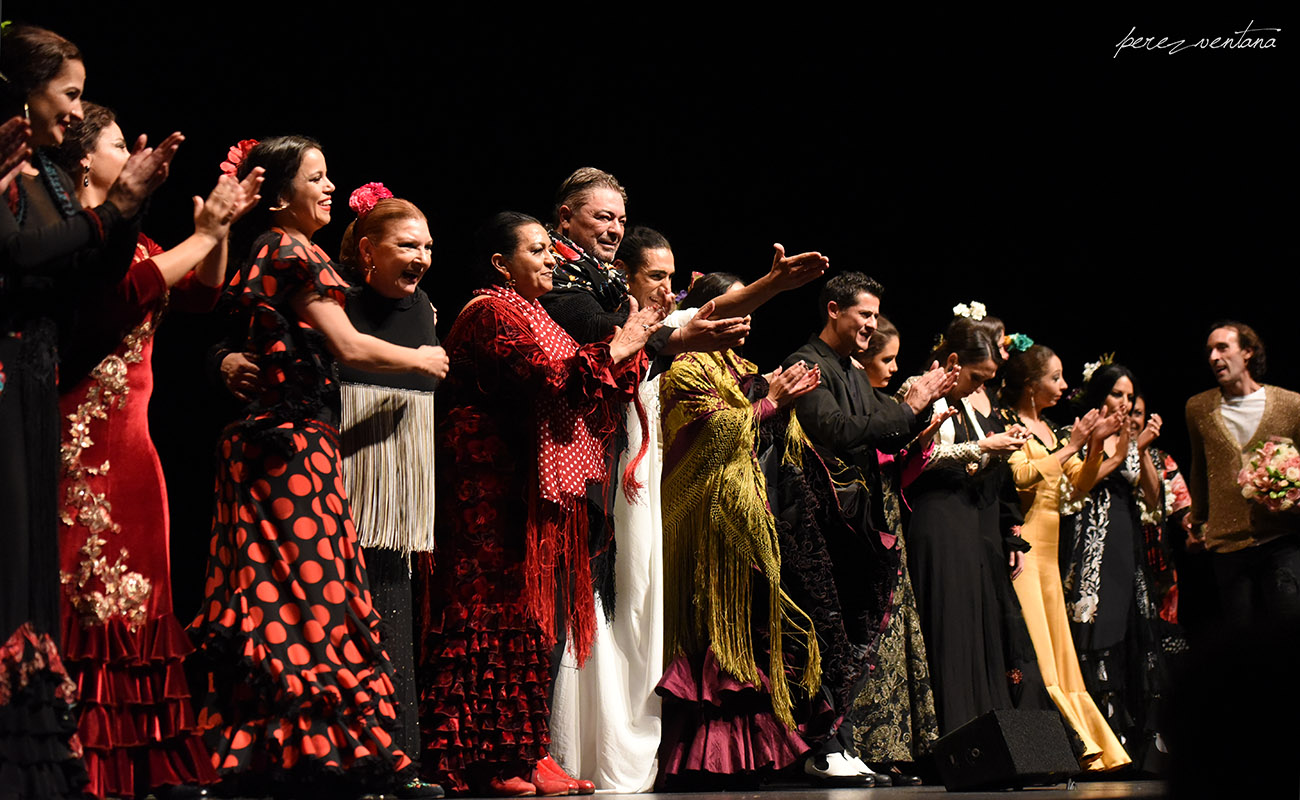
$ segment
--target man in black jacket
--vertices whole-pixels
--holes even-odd
[[[959,368],[947,372],[936,364],[911,385],[900,403],[872,387],[852,356],[866,349],[879,317],[881,284],[863,274],[850,271],[827,281],[819,299],[824,328],[784,361],[784,368],[802,362],[820,369],[821,385],[794,402],[800,424],[831,473],[842,514],[855,531],[857,547],[832,547],[832,558],[839,559],[846,551],[865,563],[847,565],[836,563],[836,573],[847,578],[835,581],[845,617],[870,619],[882,624],[888,609],[890,579],[898,570],[898,557],[893,542],[900,526],[898,496],[882,482],[877,451],[897,452],[924,428],[925,410],[954,385]],[[852,709],[836,708],[844,719],[830,739],[820,745],[805,765],[805,772],[825,780],[844,783],[854,774],[871,776],[877,785],[889,785],[886,776],[871,773],[854,752]],[[866,660],[873,642],[869,640],[852,642]],[[869,674],[863,668],[859,683],[849,694],[854,697]]]
[[[880,313],[881,284],[862,273],[852,272],[836,276],[825,284],[819,300],[824,325],[822,330],[783,362],[786,368],[801,360],[821,368],[821,386],[795,401],[799,422],[833,474],[854,470],[853,485],[839,495],[846,514],[865,531],[884,530],[883,509],[880,501],[877,451],[892,452],[904,447],[923,427],[923,412],[954,385],[960,368],[947,371],[935,364],[910,386],[901,404],[871,386],[864,372],[854,364],[851,356],[866,349]]]

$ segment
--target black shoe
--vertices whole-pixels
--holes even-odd
[[[419,779],[415,779],[406,784],[395,789],[392,794],[400,800],[417,800],[442,798],[446,795],[444,789],[438,784],[425,782]]]
[[[880,764],[872,766],[878,777],[887,777],[890,781],[890,785],[898,787],[923,785],[923,780],[918,776],[903,773],[896,764]],[[878,780],[877,787],[882,785]]]

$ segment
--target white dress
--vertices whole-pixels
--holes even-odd
[[[643,382],[638,390],[648,421],[650,446],[635,475],[644,488],[630,505],[621,490],[617,494],[614,511],[616,604],[614,623],[607,622],[597,599],[597,634],[587,661],[580,670],[571,649],[565,652],[554,687],[551,717],[551,754],[568,774],[590,780],[600,789],[626,793],[650,791],[655,781],[661,726],[661,702],[654,690],[663,672],[663,560],[661,506],[662,438],[657,377]],[[642,431],[634,405],[627,408],[628,446],[619,460],[619,476],[641,447]],[[694,315],[695,308],[670,314],[664,324],[678,328]]]

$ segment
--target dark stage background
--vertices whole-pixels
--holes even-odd
[[[435,240],[435,263],[423,285],[440,309],[443,335],[472,286],[468,239],[478,222],[505,207],[547,216],[556,185],[578,165],[607,168],[629,188],[629,222],[655,226],[673,241],[680,275],[726,269],[756,278],[768,268],[771,242],[827,253],[834,271],[864,270],[886,284],[883,309],[903,330],[902,372],[915,370],[955,303],[982,300],[996,316],[1059,352],[1075,385],[1083,362],[1109,351],[1135,371],[1167,427],[1160,444],[1186,459],[1182,406],[1188,396],[1213,385],[1201,350],[1209,322],[1225,315],[1249,321],[1268,342],[1271,382],[1300,390],[1296,337],[1296,37],[1276,13],[1228,10],[1204,17],[1131,11],[1097,12],[1090,18],[890,18],[790,4],[777,13],[623,11],[593,4],[520,13],[498,4],[351,4],[337,13],[320,4],[134,5],[9,1],[4,17],[48,25],[81,45],[88,63],[87,98],[116,108],[126,134],[187,133],[171,179],[153,201],[145,230],[166,247],[188,234],[188,196],[209,190],[228,144],[296,131],[321,139],[337,189],[335,220],[317,239],[332,253],[349,219],[347,193],[377,179],[426,210]],[[212,445],[230,410],[201,368],[212,322],[173,313],[158,335],[157,392],[151,414],[173,502],[173,556],[179,616],[195,610],[210,521]],[[800,345],[817,326],[815,286],[782,297],[759,312],[746,354],[767,369]],[[1126,34],[1195,39],[1232,35],[1254,20],[1254,28],[1278,28],[1274,50],[1115,51]]]

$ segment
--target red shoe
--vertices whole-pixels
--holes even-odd
[[[531,773],[530,780],[536,785],[539,796],[565,796],[577,793],[577,786],[576,782],[556,774],[543,768],[539,763]]]
[[[489,796],[496,797],[529,797],[538,795],[538,788],[535,784],[516,776],[504,779],[497,777],[492,778],[487,785],[485,793]]]
[[[593,782],[589,780],[574,778],[562,769],[556,761],[548,755],[538,762],[538,766],[543,769],[549,771],[553,774],[573,782],[576,786],[576,794],[583,795],[595,794],[595,787]]]

